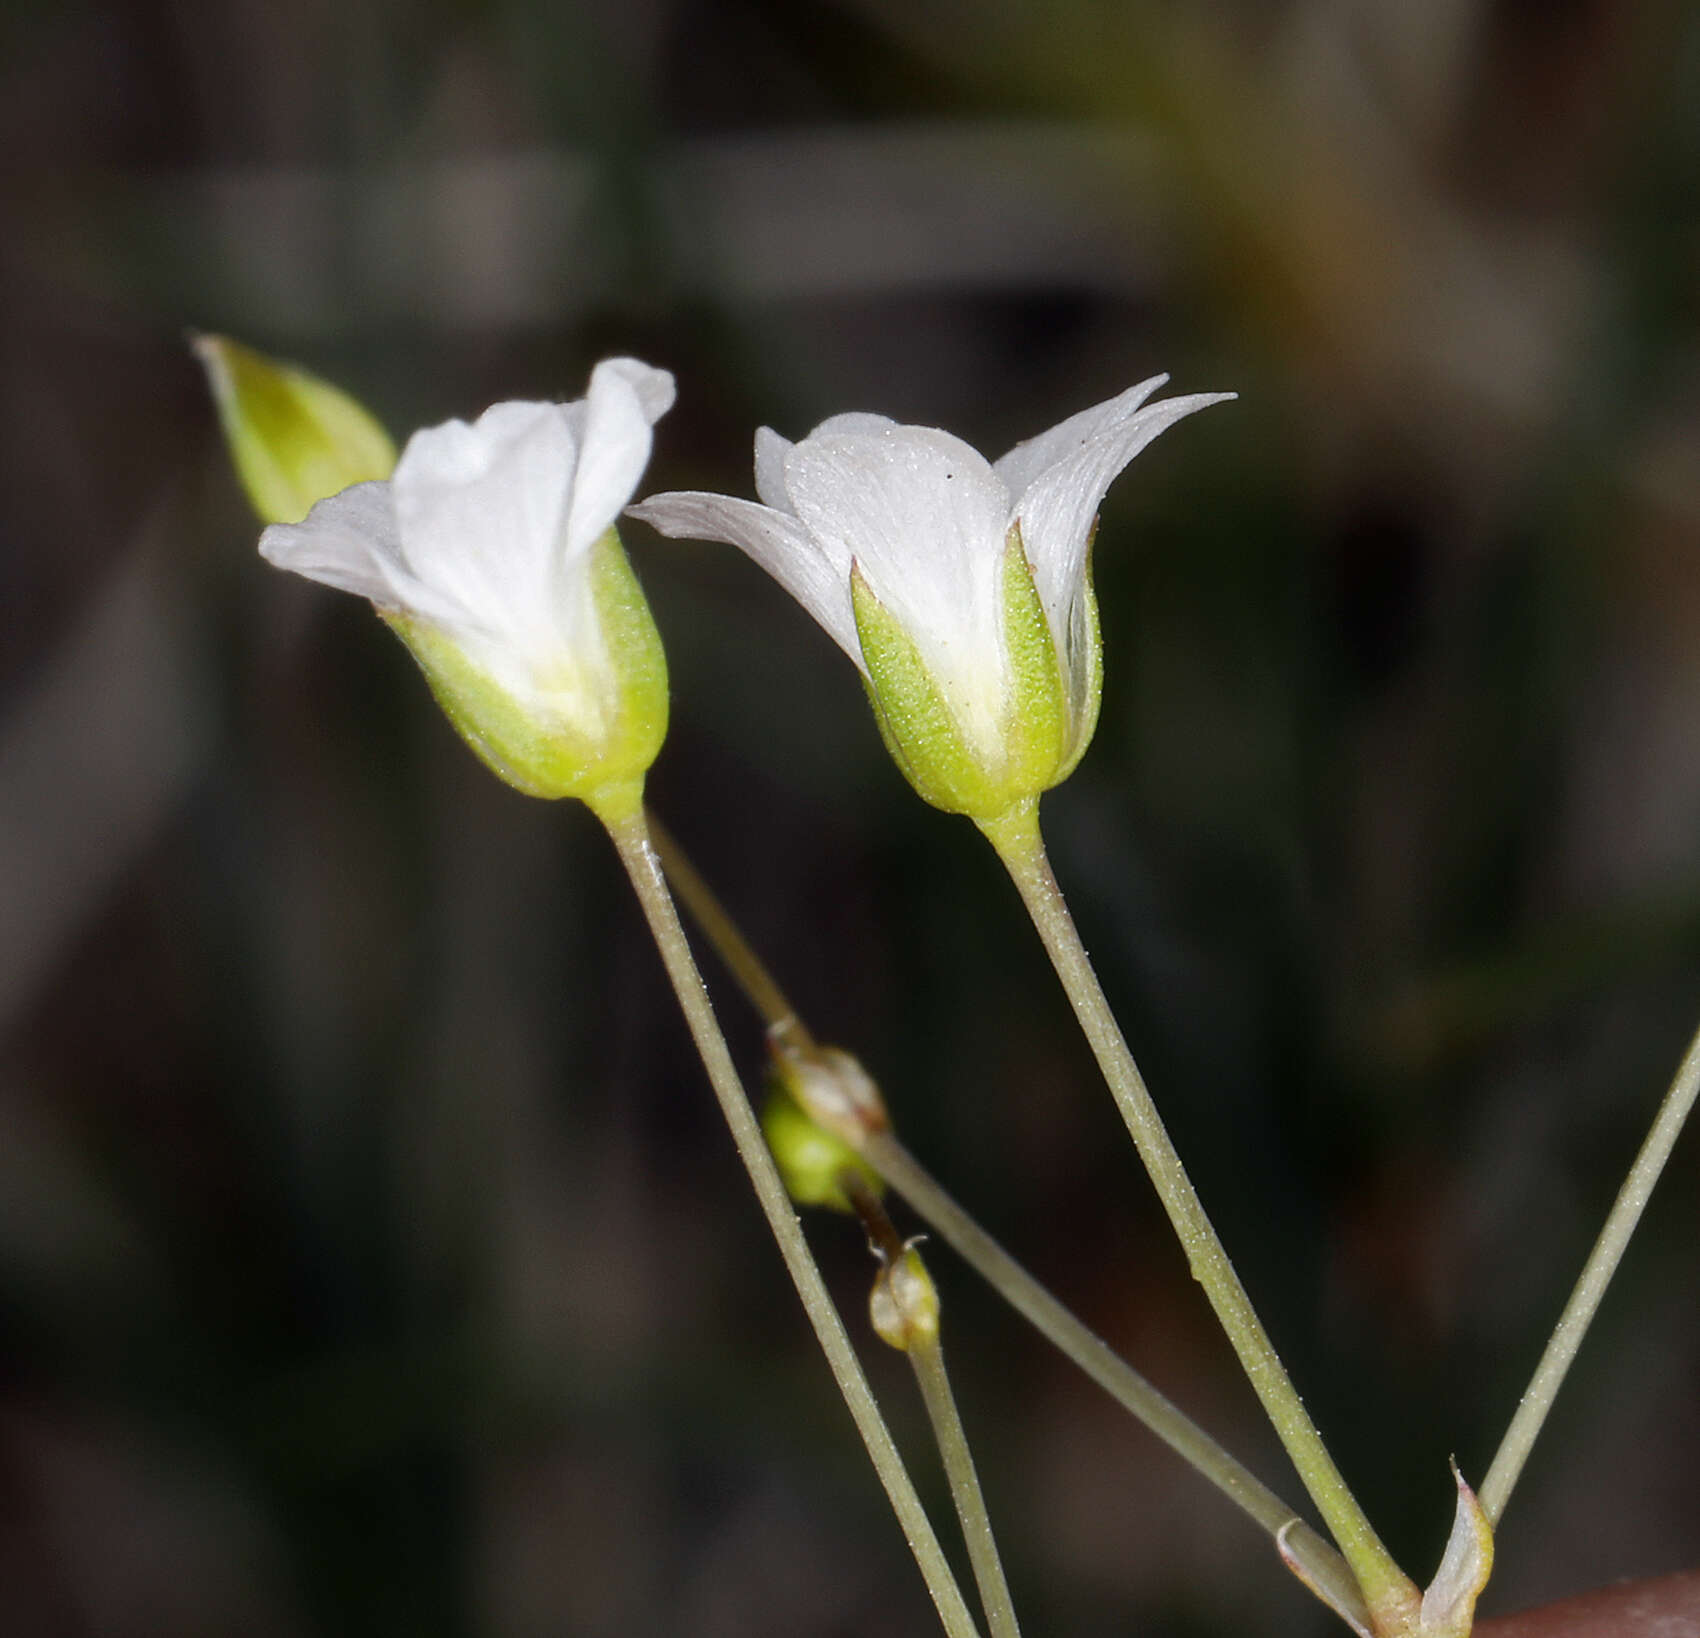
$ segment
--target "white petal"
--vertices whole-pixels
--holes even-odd
[[[862,433],[877,434],[899,427],[899,423],[887,416],[865,412],[845,412],[828,418],[813,429],[809,436],[813,437],[838,433]]]
[[[779,510],[794,514],[795,510],[784,482],[784,464],[794,444],[769,428],[764,427],[757,430],[755,445],[755,475],[757,494],[764,503]],[[829,418],[812,430],[810,437],[842,432],[881,433],[898,426],[890,417],[865,412],[846,412]]]
[[[705,492],[666,492],[626,509],[629,513],[669,537],[720,541],[739,547],[795,597],[859,666],[862,662],[850,598],[848,559],[835,560],[787,513],[748,501]]]
[[[301,523],[271,525],[263,531],[258,549],[268,562],[326,585],[362,596],[381,606],[441,616],[444,605],[420,584],[402,562],[390,483],[379,481],[359,484],[316,503]]]
[[[593,372],[584,409],[578,457],[566,519],[563,544],[567,559],[579,558],[610,527],[633,494],[647,464],[652,446],[651,425],[672,404],[673,377],[626,358],[600,362]]]
[[[1169,379],[1160,373],[1110,399],[1073,415],[1057,425],[1018,444],[993,465],[1012,493],[1018,497],[1044,470],[1095,437],[1134,415],[1149,396]]]
[[[1000,620],[1000,568],[1009,511],[1008,491],[984,458],[962,441],[936,429],[888,425],[877,431],[815,433],[790,452],[785,481],[799,518],[833,563],[857,562],[873,592],[916,642],[967,726],[985,731],[1002,715],[1007,667]]]
[[[1059,641],[1066,640],[1072,607],[1083,584],[1087,542],[1096,511],[1109,486],[1130,461],[1163,431],[1196,410],[1233,398],[1235,394],[1197,394],[1162,400],[1130,416],[1110,418],[1097,434],[1069,448],[1034,477],[1014,507],[1040,595]],[[1032,441],[1045,444],[1062,428]]]
[[[471,425],[456,420],[415,434],[406,447],[392,481],[402,556],[412,573],[460,609],[463,620],[530,646],[548,646],[548,610],[556,561],[578,450],[565,408],[547,403],[505,403],[493,407]]]
[[[754,442],[755,485],[759,499],[769,507],[788,513],[793,511],[784,481],[784,462],[794,444],[766,426],[757,429]]]
[[[599,362],[592,374],[590,393],[594,397],[598,377],[606,373],[621,377],[631,386],[637,395],[645,417],[652,426],[672,408],[676,397],[675,379],[670,372],[656,368],[630,357],[616,357]]]

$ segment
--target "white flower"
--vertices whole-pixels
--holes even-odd
[[[724,541],[739,546],[789,590],[862,669],[898,762],[928,800],[980,817],[1034,795],[1066,776],[1085,747],[1095,721],[1100,680],[1097,631],[1088,560],[1097,509],[1110,484],[1136,454],[1176,420],[1233,394],[1201,394],[1144,403],[1167,378],[1159,375],[1020,444],[994,465],[951,434],[863,413],[832,417],[795,445],[764,427],[755,439],[755,478],[762,504],[696,492],[661,494],[630,510],[665,534]],[[915,696],[916,666],[937,699]],[[1049,734],[1034,719],[1049,711],[1057,718]],[[896,653],[893,640],[912,645],[913,655]],[[949,717],[941,739],[940,706]]]
[[[359,484],[316,504],[303,522],[266,528],[259,550],[278,566],[368,598],[408,643],[454,723],[498,773],[532,794],[582,796],[608,782],[640,778],[666,730],[665,668],[655,631],[612,527],[649,461],[653,425],[674,401],[673,377],[629,358],[598,364],[586,398],[567,404],[512,402],[495,405],[470,425],[457,420],[413,434],[389,480]]]

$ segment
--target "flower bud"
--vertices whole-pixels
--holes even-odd
[[[939,1332],[940,1307],[937,1291],[912,1241],[902,1253],[879,1271],[870,1298],[870,1321],[882,1341],[906,1353],[914,1346],[936,1343]]]
[[[853,1055],[837,1047],[799,1046],[784,1030],[777,1030],[770,1035],[773,1070],[778,1083],[817,1124],[856,1149],[870,1136],[890,1129],[890,1120],[877,1085]]]
[[[235,467],[254,509],[265,523],[298,523],[316,502],[359,483],[388,478],[396,463],[396,449],[383,427],[351,396],[317,377],[220,336],[199,335],[191,342],[206,371]]]
[[[762,1115],[763,1132],[793,1202],[803,1206],[820,1206],[847,1213],[854,1209],[843,1185],[846,1172],[856,1176],[876,1198],[883,1192],[884,1182],[842,1140],[815,1123],[782,1088],[775,1088],[767,1102]]]

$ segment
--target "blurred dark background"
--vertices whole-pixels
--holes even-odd
[[[1700,12],[1651,0],[1031,1],[529,0],[12,3],[0,22],[0,1628],[14,1637],[930,1634],[933,1616],[762,1228],[610,850],[583,812],[519,798],[474,763],[366,607],[264,568],[183,332],[222,329],[346,384],[398,433],[511,396],[576,396],[598,356],[631,351],[679,375],[646,487],[750,488],[750,433],[860,407],[948,427],[993,453],[1152,372],[1242,396],[1162,439],[1111,492],[1097,547],[1109,680],[1095,749],[1046,807],[1056,868],[1200,1188],[1334,1450],[1399,1556],[1426,1580],[1450,1521],[1449,1453],[1478,1480],[1700,1007]],[[885,758],[851,668],[804,616],[731,549],[670,543],[626,531],[669,646],[677,697],[652,796],[824,1035],[855,1048],[882,1079],[910,1145],[1096,1327],[1289,1496],[1298,1492],[1191,1283],[1009,887],[969,826],[920,805]],[[938,1252],[949,1347],[1024,1619],[1034,1634],[1311,1634],[1331,1630],[1253,1531]],[[1507,1515],[1489,1610],[1694,1563],[1700,1534],[1700,1148],[1689,1134]],[[900,1360],[870,1359],[943,1529],[951,1522]],[[850,1226],[820,1219],[814,1239],[858,1336],[870,1265]],[[734,1046],[758,1074],[759,1030],[712,965]]]

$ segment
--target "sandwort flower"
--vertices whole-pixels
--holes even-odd
[[[360,483],[316,504],[302,523],[269,526],[259,548],[271,563],[368,598],[413,652],[444,710],[479,755],[501,776],[529,795],[584,797],[600,810],[629,810],[666,732],[668,705],[665,659],[648,609],[613,526],[648,464],[653,425],[674,401],[673,377],[634,360],[613,358],[596,366],[586,398],[567,404],[512,402],[492,406],[472,425],[456,420],[412,435],[389,481]]]
[[[951,434],[867,414],[833,416],[796,445],[763,427],[755,439],[755,482],[762,504],[697,491],[657,494],[630,511],[665,534],[724,541],[739,546],[795,596],[862,670],[887,746],[921,795],[936,805],[984,820],[997,817],[1066,777],[1084,752],[1095,725],[1101,688],[1100,642],[1088,561],[1097,508],[1112,480],[1159,433],[1187,415],[1232,394],[1201,394],[1144,403],[1166,377],[1157,376],[1020,444],[994,465]]]

